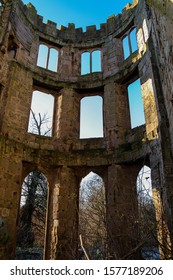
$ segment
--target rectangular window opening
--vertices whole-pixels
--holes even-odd
[[[101,72],[101,51],[99,50],[95,50],[97,51],[92,52],[92,72]]]
[[[85,52],[81,54],[81,75],[85,75],[90,73],[91,69],[90,71],[90,54],[89,52]]]
[[[128,87],[128,95],[130,114],[131,124],[131,128],[134,128],[142,125],[145,124],[144,105],[143,107],[142,93],[141,88],[140,79],[137,79],[135,82],[131,83]]]
[[[136,28],[134,28],[130,33],[130,40],[132,49],[132,53],[136,51],[138,48],[137,39],[136,32]]]
[[[0,84],[0,102],[2,98],[2,94],[3,86],[4,85]]]
[[[100,96],[87,96],[83,98],[82,97],[80,104],[80,139],[97,138],[103,137],[103,98]]]
[[[52,135],[53,113],[54,115],[54,98],[55,97],[50,94],[36,90],[37,91],[33,91],[31,106],[29,119],[28,128],[28,132],[42,136],[47,136],[51,137]]]
[[[123,47],[124,55],[124,59],[128,58],[130,55],[130,50],[128,36],[126,36],[123,40]]]

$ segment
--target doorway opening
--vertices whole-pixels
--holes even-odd
[[[44,249],[45,232],[46,226],[46,219],[47,203],[48,189],[47,180],[43,173],[36,170],[29,173],[24,180],[22,185],[21,194],[18,225],[17,234],[16,259],[24,260],[29,259],[43,259]]]
[[[142,245],[141,250],[142,257],[145,259],[160,259],[158,246],[157,235],[157,227],[155,210],[152,192],[151,170],[148,166],[144,165],[139,172],[137,178],[136,184],[137,188],[138,202],[139,227],[140,231],[140,237]]]
[[[94,172],[90,172],[87,176],[83,178],[80,184],[79,203],[79,259],[88,259],[97,260],[106,259],[107,253],[107,242],[106,219],[106,209],[105,190],[104,183],[101,177]]]

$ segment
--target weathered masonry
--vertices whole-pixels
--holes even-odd
[[[82,178],[91,171],[95,172],[101,176],[105,184],[106,192],[107,226],[110,250],[119,259],[123,258],[131,252],[130,257],[136,259],[140,258],[137,248],[140,241],[138,234],[138,215],[136,189],[136,177],[144,163],[151,168],[153,195],[157,197],[156,210],[156,217],[158,221],[158,238],[161,244],[167,243],[173,251],[173,115],[173,35],[172,31],[173,21],[173,0],[144,0],[134,1],[134,5],[127,5],[120,15],[109,17],[106,23],[100,25],[99,31],[95,26],[88,26],[85,32],[71,24],[67,27],[57,28],[54,22],[49,21],[45,24],[32,5],[24,5],[21,0],[0,0],[0,7],[0,259],[14,259],[21,187],[23,180],[30,171],[37,170],[43,172],[47,178],[49,186],[45,247],[45,259],[75,259],[77,254],[78,236],[78,209],[79,183]],[[40,136],[28,132],[28,124],[31,105],[32,95],[35,90],[52,95],[54,99],[53,124],[51,137]],[[90,96],[100,96],[103,101],[103,137],[86,139],[80,139],[80,105],[82,99]],[[145,118],[145,124],[132,129],[130,121],[130,113],[127,90],[128,86],[137,79],[140,79]],[[82,73],[82,60],[85,53],[89,59],[88,73]],[[39,50],[44,47],[47,51],[44,65],[39,65]],[[94,69],[93,62],[96,50],[101,56],[100,68]],[[138,49],[134,50],[132,45],[131,34],[136,29]],[[123,51],[123,43],[125,39],[128,43],[129,55],[125,57]],[[51,69],[50,62],[53,51],[56,55],[55,68]],[[170,252],[161,247],[163,258],[170,258]]]

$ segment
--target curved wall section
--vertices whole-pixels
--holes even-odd
[[[165,19],[166,25],[171,25],[155,4],[148,4],[149,1],[134,1],[133,5],[128,4],[121,14],[111,17],[97,30],[95,26],[88,26],[85,32],[71,24],[66,27],[57,28],[56,23],[49,21],[45,24],[42,17],[38,15],[36,9],[30,4],[24,5],[21,0],[1,1],[0,12],[0,180],[0,259],[13,259],[15,250],[17,225],[20,201],[21,185],[24,178],[31,170],[37,170],[44,173],[49,183],[49,190],[44,255],[46,259],[76,259],[78,254],[78,209],[79,181],[92,171],[100,175],[105,183],[108,243],[110,255],[119,259],[126,258],[140,259],[140,251],[135,249],[141,241],[138,234],[134,237],[134,229],[137,233],[138,206],[136,191],[136,177],[139,171],[144,164],[150,165],[154,190],[160,200],[156,208],[156,214],[162,222],[158,225],[158,239],[161,245],[165,238],[172,240],[170,217],[160,212],[163,203],[166,208],[166,213],[170,213],[173,209],[171,199],[167,200],[170,192],[171,179],[172,153],[167,149],[173,147],[171,138],[172,126],[170,119],[172,108],[167,99],[171,90],[171,78],[163,62],[164,58],[170,62],[169,73],[171,72],[171,60],[165,52],[159,39],[160,31],[162,40],[167,40],[171,49],[173,43],[170,38],[169,28],[165,28],[164,35],[156,22],[156,18],[161,19],[160,27]],[[80,122],[81,100],[87,97],[98,97],[102,97],[103,137],[87,139],[80,139]],[[131,129],[128,95],[128,86],[138,79],[140,80],[145,119],[145,125]],[[31,108],[33,92],[40,92],[46,95],[51,95],[54,101],[51,119],[51,135],[47,136],[38,132],[49,111],[42,115],[40,111],[44,108],[49,108],[49,104],[43,104],[40,99],[33,114],[34,128],[38,129],[37,133],[28,132],[29,117],[31,113]],[[82,70],[82,57],[86,52],[88,61],[88,68]],[[137,41],[138,50],[134,47],[132,40],[132,29]],[[168,258],[169,253],[166,247],[162,252],[164,258]],[[3,237],[2,222],[5,228],[5,240]],[[167,223],[166,232],[160,225]],[[125,55],[125,44],[129,53],[127,57]],[[139,112],[135,118],[141,118]],[[163,188],[167,181],[168,187]],[[163,85],[167,88],[165,93]],[[126,41],[123,47],[124,37]],[[166,136],[166,144],[163,143]]]

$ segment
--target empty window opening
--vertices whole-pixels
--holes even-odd
[[[134,28],[123,38],[122,43],[123,43],[124,59],[128,58],[130,55],[138,49],[137,39],[136,32],[136,28]]]
[[[152,195],[151,169],[148,166],[144,165],[138,174],[136,183],[138,199],[138,204],[139,222],[139,226],[141,242],[143,245],[141,249],[141,252],[144,259],[159,259],[159,253],[157,241],[157,228],[155,212],[154,203]]]
[[[32,97],[32,101],[31,105],[29,121],[28,128],[28,132],[35,134],[46,136],[52,136],[52,126],[53,120],[54,102],[54,98],[52,95],[39,91],[34,91]]]
[[[57,71],[58,63],[58,56],[59,52],[55,49],[51,48],[50,50],[49,57],[48,65],[48,69],[55,72]]]
[[[0,102],[2,97],[2,92],[3,88],[2,84],[0,82]]]
[[[140,81],[139,79],[129,85],[128,88],[128,97],[130,110],[131,128],[134,128],[141,125],[145,124],[144,108],[142,98],[142,94]]]
[[[82,52],[81,63],[81,74],[84,75],[90,73],[90,53],[88,52],[84,52],[83,54]]]
[[[47,191],[48,187],[46,178],[41,172],[37,171],[31,171],[24,180],[22,185],[20,205],[19,218],[17,233],[16,260],[17,259],[23,260],[28,259],[43,259],[44,244],[46,223]]]
[[[106,222],[105,224],[106,218],[106,208],[105,189],[103,181],[101,177],[91,171],[86,177],[82,179],[80,186],[79,201],[79,252],[78,250],[79,255],[79,259],[87,259],[87,257],[92,260],[105,259],[107,258],[107,239]],[[85,244],[85,251],[83,250],[82,243]]]
[[[123,45],[124,55],[124,59],[125,59],[130,56],[130,52],[129,43],[128,36],[126,36],[123,40]]]
[[[137,40],[136,32],[136,28],[134,28],[130,33],[130,39],[131,45],[132,53],[136,51],[138,49]]]
[[[47,69],[54,72],[57,72],[58,64],[58,58],[59,54],[58,50],[50,47],[50,48],[43,44],[40,44],[39,49],[37,61],[37,66]]]
[[[2,13],[4,9],[5,3],[4,2],[6,1],[0,1],[0,15],[1,17],[1,13]]]
[[[82,98],[80,106],[80,138],[88,138],[103,137],[103,101],[102,97],[98,96],[89,96],[91,97],[86,97]]]
[[[92,72],[100,72],[101,70],[101,51],[99,50],[95,50],[97,51],[92,52]]]
[[[48,47],[44,45],[41,44],[39,47],[39,50],[37,62],[37,66],[39,66],[43,68],[47,68],[47,64],[48,52]]]
[[[101,69],[101,52],[100,50],[96,50],[92,52],[86,52],[82,53],[81,58],[81,75],[83,75],[91,73],[103,71]]]

